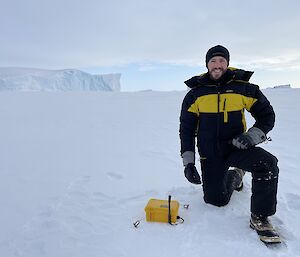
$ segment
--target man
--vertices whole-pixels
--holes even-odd
[[[197,184],[202,182],[195,166],[195,136],[197,140],[197,146],[200,157],[203,185],[204,201],[215,206],[223,206],[228,203],[234,190],[242,190],[242,179],[246,171],[252,172],[252,186],[250,226],[257,231],[261,239],[267,242],[280,242],[280,238],[270,223],[268,217],[276,213],[278,175],[279,171],[276,157],[256,145],[267,140],[267,133],[273,128],[275,120],[275,114],[270,103],[257,86],[248,82],[253,72],[246,71],[238,69],[228,68],[230,57],[229,51],[221,45],[217,45],[208,50],[206,57],[206,65],[208,72],[190,79],[185,82],[191,89],[184,98],[181,111],[180,122],[181,155],[183,159],[185,177],[192,183]],[[255,118],[255,124],[247,131],[246,124],[244,113],[245,108]]]

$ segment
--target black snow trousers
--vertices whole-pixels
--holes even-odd
[[[244,150],[236,149],[229,154],[226,158],[221,157],[213,158],[206,158],[201,160],[201,165],[204,196],[204,201],[213,205],[220,206],[224,206],[228,203],[233,192],[241,180],[240,179],[236,172],[232,172],[229,168],[232,167],[236,167],[252,173],[252,185],[251,208],[251,213],[263,216],[270,216],[276,213],[278,176],[279,172],[277,164],[277,158],[265,150],[259,147],[254,147]]]

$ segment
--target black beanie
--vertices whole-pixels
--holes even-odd
[[[224,47],[220,45],[217,45],[209,49],[206,55],[206,67],[210,59],[216,56],[220,56],[224,57],[227,61],[227,62],[229,66],[230,55],[228,50]]]

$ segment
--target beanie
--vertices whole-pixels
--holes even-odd
[[[220,45],[217,45],[209,49],[206,55],[206,67],[210,59],[216,56],[220,56],[224,57],[227,61],[228,65],[229,65],[230,56],[229,52],[225,47]]]

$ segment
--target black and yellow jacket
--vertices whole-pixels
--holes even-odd
[[[251,72],[232,68],[228,68],[227,72],[222,76],[221,80],[217,82],[210,79],[208,73],[193,77],[185,82],[191,89],[184,98],[180,118],[180,126],[181,154],[187,151],[191,151],[195,152],[195,135],[197,138],[197,144],[200,156],[203,158],[211,157],[224,156],[234,147],[230,144],[232,138],[246,131],[246,124],[244,112],[245,109],[251,113],[255,120],[254,126],[259,128],[266,134],[273,128],[275,120],[275,114],[270,103],[260,90],[258,86],[250,83],[249,80],[253,73]]]

